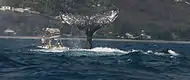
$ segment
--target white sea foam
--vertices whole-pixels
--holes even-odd
[[[70,51],[85,51],[92,52],[96,52],[109,53],[115,53],[113,52],[120,53],[125,53],[123,54],[129,53],[129,52],[118,49],[114,48],[102,47],[95,47],[97,48],[87,49],[73,49]]]
[[[61,52],[65,52],[63,50],[59,50],[49,49],[51,50],[45,49],[33,49],[35,50],[31,50],[29,51],[41,52],[56,52],[54,53]]]
[[[166,55],[166,53],[162,52],[155,52],[152,54],[159,55]]]
[[[29,50],[31,51],[40,52],[51,53],[49,52],[53,53],[51,52],[56,53],[60,53],[64,52],[63,54],[65,54],[65,52],[68,53],[69,55],[82,56],[82,55],[89,56],[96,56],[111,55],[124,55],[132,53],[135,54],[135,53],[139,53],[147,55],[151,54],[156,55],[162,56],[166,55],[177,56],[180,54],[172,50],[167,50],[167,52],[155,52],[151,50],[144,51],[142,50],[137,50],[133,49],[129,50],[126,51],[115,48],[101,47],[95,47],[97,48],[87,49],[72,49],[64,50],[48,49],[39,49]]]
[[[137,53],[138,52],[144,54],[148,54],[146,55],[151,54],[163,56],[166,55],[176,56],[179,56],[180,54],[176,52],[175,51],[170,49],[164,52],[160,51],[158,51],[146,50],[148,51],[138,50],[133,49],[126,52],[131,53]]]
[[[180,54],[170,49],[164,52],[154,52],[151,50],[145,51],[147,52],[143,52],[141,53],[149,54],[162,55],[162,56],[167,55],[175,56],[179,56]]]
[[[70,48],[66,48],[60,49],[53,48],[51,49],[33,49],[29,51],[43,52],[53,52],[57,53],[58,51],[58,53],[68,51],[69,49]]]
[[[129,51],[125,51],[118,49],[111,48],[105,47],[95,47],[97,48],[89,49],[76,49],[62,50],[48,49],[34,49],[29,51],[36,52],[42,52],[43,55],[45,53],[43,52],[48,53],[60,53],[65,52],[62,54],[67,54],[75,56],[84,56],[82,55],[87,56],[98,56],[113,55],[122,55],[130,53],[130,51],[128,52]]]
[[[168,53],[174,56],[178,56],[179,54],[176,52],[170,49],[169,51],[168,49]]]
[[[119,49],[104,47],[95,47],[97,48],[89,49],[71,49],[69,53],[70,55],[79,56],[118,56],[116,55],[120,56],[118,55],[124,55],[129,53],[131,52],[121,50]]]

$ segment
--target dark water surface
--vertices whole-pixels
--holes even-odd
[[[43,52],[33,47],[40,41],[33,40],[5,39],[0,39],[0,80],[190,80],[190,44],[165,44],[143,43],[116,42],[94,41],[93,45],[95,48],[90,50],[86,49],[71,49],[70,51],[62,52]],[[69,46],[76,47],[76,45],[80,44],[80,41],[76,41],[74,42],[64,42]],[[172,50],[176,52],[175,54],[167,52],[167,49]]]

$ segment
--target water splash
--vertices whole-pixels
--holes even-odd
[[[172,56],[179,56],[180,54],[172,50],[168,50],[168,52],[156,51],[149,50],[145,51],[141,50],[137,50],[133,49],[129,50],[124,51],[126,50],[121,50],[116,48],[100,47],[94,47],[96,48],[88,49],[75,49],[63,50],[59,50],[53,49],[55,50],[51,49],[53,50],[49,49],[51,50],[45,49],[32,49],[29,51],[36,52],[40,52],[40,54],[56,53],[65,55],[78,56],[113,56],[111,55],[116,56],[118,56],[130,54],[134,54],[138,53],[139,54],[150,55],[165,56],[169,55]]]
[[[109,53],[115,53],[113,52],[121,53],[125,54],[129,52],[127,52],[119,49],[114,48],[102,47],[95,47],[97,48],[87,49],[74,49],[70,51],[85,51],[92,52],[96,52]]]
[[[54,53],[63,54],[71,55],[80,56],[85,56],[83,55],[88,56],[98,56],[113,55],[121,55],[130,53],[122,50],[110,48],[104,47],[95,47],[97,48],[89,49],[76,49],[62,50],[57,50],[53,49],[55,50],[51,49],[53,50],[43,49],[32,49],[29,51],[36,52],[42,52],[42,54]]]

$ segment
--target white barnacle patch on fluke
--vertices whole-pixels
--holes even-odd
[[[95,17],[91,19],[97,19],[93,21],[96,23],[101,24],[105,24],[113,22],[117,17],[117,14],[120,12],[112,10],[107,12],[106,12],[102,14],[98,14],[94,16]]]
[[[184,3],[189,5],[190,4],[189,0],[174,0],[174,1],[179,3],[180,2]]]
[[[110,10],[112,11],[108,11],[106,12],[100,13],[90,16],[85,16],[73,14],[68,13],[60,15],[61,16],[56,16],[56,19],[61,19],[63,23],[66,23],[70,25],[88,25],[101,24],[99,25],[104,24],[108,24],[112,22],[117,18],[117,13],[118,15],[119,11]]]

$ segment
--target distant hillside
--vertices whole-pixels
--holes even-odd
[[[152,36],[152,39],[176,40],[189,40],[190,38],[189,33],[190,35],[190,4],[187,2],[190,0],[70,0],[72,1],[64,0],[48,0],[49,2],[42,0],[32,0],[34,1],[27,0],[30,2],[23,2],[20,0],[23,3],[16,3],[12,6],[21,6],[23,7],[28,6],[35,10],[52,15],[57,15],[59,10],[61,12],[65,12],[80,13],[80,14],[84,12],[86,15],[88,11],[89,11],[89,14],[93,12],[90,12],[89,10],[92,9],[88,6],[96,2],[96,3],[100,3],[102,5],[114,4],[118,7],[120,11],[119,16],[115,22],[107,27],[102,28],[102,29],[97,32],[95,37],[116,38],[117,35],[124,36],[126,32],[137,36],[138,35],[140,34],[141,30],[145,30],[145,33]],[[19,18],[18,21],[13,23],[18,26],[21,26],[16,24],[19,22],[30,23],[29,26],[34,25],[34,26],[39,25],[43,26],[50,25],[63,26],[58,23],[54,22],[50,22],[46,21],[46,18],[43,18],[45,20],[41,20],[39,19],[43,19],[39,17],[27,17],[27,20]],[[97,11],[100,11],[104,9],[104,7],[100,7]],[[0,25],[5,24],[5,23],[9,26],[6,22],[2,22],[4,23],[0,23]],[[48,4],[48,8],[44,7]],[[6,21],[3,19],[1,19],[1,21]],[[49,3],[47,4],[41,4],[43,3]],[[113,33],[111,34],[107,34],[111,32]],[[29,21],[32,19],[34,21]]]
[[[73,28],[72,27],[65,24],[65,25],[61,23],[60,22],[55,20],[51,20],[48,18],[43,16],[32,14],[26,13],[22,13],[7,11],[0,11],[0,35],[4,35],[4,32],[6,29],[10,29],[15,31],[16,32],[18,36],[37,36],[41,35],[43,31],[41,30],[44,28],[51,27],[55,28],[59,28],[62,32],[62,33],[66,34],[70,34],[71,28],[73,33],[72,37],[73,36],[84,36],[80,34],[82,34],[82,32],[80,32],[77,28]]]
[[[129,32],[133,33],[140,32],[141,29],[144,29],[147,34],[152,35],[153,38],[158,39],[172,39],[172,33],[175,33],[178,37],[179,35],[178,39],[188,39],[190,38],[189,34],[190,30],[189,22],[190,24],[190,5],[183,2],[177,2],[173,0],[119,0],[117,4],[120,10],[120,14],[118,20],[113,24],[118,27],[114,27],[114,30],[120,33]]]

